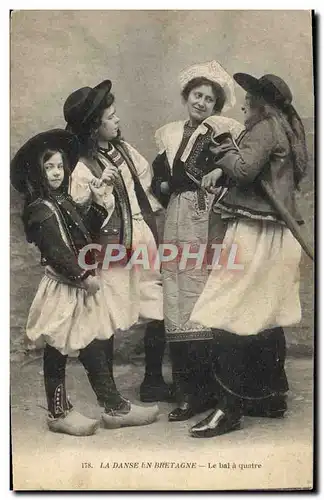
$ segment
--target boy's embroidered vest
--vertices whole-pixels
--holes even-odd
[[[133,161],[129,153],[126,148],[127,147],[120,143],[115,145],[116,149],[117,149],[125,160],[128,167],[131,173],[133,179],[135,192],[144,220],[151,230],[157,245],[158,243],[158,234],[155,216],[150,203],[140,181]]]
[[[103,245],[112,244],[119,244],[123,246],[128,250],[131,250],[132,246],[133,227],[132,220],[132,214],[127,190],[120,172],[118,178],[114,185],[113,193],[115,198],[115,209],[109,220],[102,228],[99,243]],[[124,145],[120,144],[113,144],[119,152],[126,163],[132,176],[135,191],[143,218],[151,230],[157,243],[157,230],[155,218],[149,201],[139,180],[135,165]],[[84,157],[82,160],[96,177],[100,178],[103,170],[109,164],[114,164],[112,160],[101,153],[98,153],[97,160],[91,160]]]

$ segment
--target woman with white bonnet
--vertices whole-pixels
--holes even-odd
[[[181,96],[188,114],[188,119],[170,123],[159,129],[155,136],[159,152],[153,163],[153,172],[152,191],[166,209],[164,241],[177,246],[179,255],[191,246],[197,249],[199,245],[205,245],[210,241],[209,226],[210,209],[215,198],[220,196],[224,187],[217,185],[212,194],[202,187],[203,177],[215,168],[212,157],[208,150],[212,137],[224,132],[229,132],[236,138],[243,129],[241,124],[232,119],[221,116],[222,112],[229,109],[235,104],[234,81],[217,61],[196,64],[182,71],[180,75]],[[212,379],[208,359],[209,344],[212,338],[211,330],[189,319],[196,302],[203,290],[208,276],[208,269],[205,262],[200,266],[196,266],[196,261],[188,261],[180,265],[181,259],[175,257],[174,261],[162,263],[162,268],[164,299],[164,315],[167,340],[170,344],[170,351],[177,402],[177,407],[169,415],[169,421],[186,420],[216,403],[210,396]]]

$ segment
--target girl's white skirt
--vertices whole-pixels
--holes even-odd
[[[299,266],[301,255],[301,248],[288,228],[272,222],[243,219],[229,223],[223,243],[226,247],[225,252],[229,250],[232,244],[237,244],[237,256],[234,264],[243,265],[243,269],[228,269],[228,262],[226,257],[220,261],[221,269],[212,269],[204,290],[196,303],[190,319],[211,328],[220,329],[240,335],[247,335],[256,334],[263,330],[278,326],[283,327],[299,323],[301,319],[301,310],[299,294],[300,275]]]
[[[85,347],[94,339],[108,339],[118,330],[127,330],[137,323],[143,323],[153,320],[163,320],[163,299],[160,266],[155,266],[155,262],[157,250],[153,234],[143,219],[133,220],[133,240],[134,248],[141,246],[145,254],[147,248],[148,260],[143,254],[138,256],[138,263],[142,260],[143,264],[130,266],[118,265],[97,271],[100,281],[100,290],[93,296],[89,296],[85,290],[55,280],[45,275],[41,282],[31,307],[27,323],[26,333],[29,339],[41,347],[46,342],[57,349],[63,354],[77,356],[79,350]]]
[[[88,295],[86,290],[62,283],[46,275],[41,280],[35,297],[31,306],[27,322],[26,333],[27,337],[39,347],[43,347],[45,342],[57,349],[64,355],[77,356],[80,349],[85,348],[93,339],[108,339],[112,334],[109,312],[101,289],[93,296]]]

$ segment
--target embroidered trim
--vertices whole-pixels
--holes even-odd
[[[187,340],[214,339],[212,329],[207,328],[198,323],[190,322],[190,321],[185,325],[180,326],[176,325],[166,325],[165,328],[166,341],[185,341]]]
[[[166,332],[166,338],[167,342],[177,342],[191,340],[211,340],[213,339],[213,335],[211,331],[207,330],[201,331],[193,331],[183,332],[171,333],[167,331]]]
[[[64,386],[63,384],[59,384],[56,388],[54,392],[53,399],[53,406],[54,416],[59,415],[61,416],[66,414],[69,410],[64,406],[67,406],[63,403],[66,403],[65,398],[65,393]]]
[[[193,142],[196,140],[196,136],[202,135],[206,134],[210,129],[213,137],[214,137],[226,131],[231,133],[232,136],[235,140],[244,130],[244,126],[236,120],[227,117],[221,116],[210,116],[200,124],[197,128],[195,132],[189,141],[182,155],[181,160],[186,161],[190,154]]]
[[[57,208],[54,204],[49,201],[44,199],[43,202],[47,207],[51,209],[55,216],[58,224],[62,239],[65,244],[69,249],[70,250],[76,252],[76,250],[73,244],[71,244],[72,240],[71,236],[68,230],[68,229],[64,223],[63,218],[58,212]],[[70,238],[70,242],[68,239],[66,233],[67,233]]]
[[[178,332],[176,331],[182,332],[189,331],[193,331],[212,330],[204,327],[199,323],[194,322],[190,321],[186,321],[185,325],[178,326],[180,325],[171,325],[170,323],[166,325],[166,331],[171,332]]]
[[[196,193],[197,197],[197,212],[206,212],[208,203],[207,196],[205,196],[205,194],[202,190],[198,190]]]
[[[195,153],[195,149],[200,140],[202,140],[204,136],[206,136],[207,132],[210,131],[210,127],[203,123],[200,127],[200,131],[198,136],[194,139],[194,135],[192,134],[181,156],[181,161],[185,162],[186,163],[189,159],[190,161],[190,155],[194,154]]]
[[[127,248],[132,248],[132,234],[133,230],[132,223],[132,217],[131,208],[129,203],[129,199],[127,191],[121,172],[117,169],[118,173],[118,177],[115,182],[114,189],[116,196],[117,206],[118,204],[121,214],[121,219],[124,227],[123,236],[123,241],[119,242]],[[104,168],[109,164],[114,166],[114,164],[111,158],[106,156],[101,153],[98,153],[98,161],[101,162]]]
[[[72,288],[76,288],[85,289],[85,287],[82,283],[80,284],[76,281],[78,280],[82,280],[86,274],[89,274],[89,271],[85,270],[76,277],[70,277],[70,279],[69,279],[62,275],[56,272],[51,266],[47,265],[46,264],[45,271],[45,275],[46,277],[55,281],[59,283],[74,287]]]
[[[244,217],[250,218],[250,219],[270,221],[278,223],[285,226],[285,222],[279,219],[278,220],[275,216],[268,214],[269,215],[264,215],[260,213],[253,213],[242,208],[237,207],[233,208],[226,207],[226,206],[221,203],[216,203],[213,208],[213,212],[217,213],[216,211],[217,209],[221,211],[225,212],[234,216],[238,214]]]
[[[129,148],[127,143],[123,142],[115,146],[121,155],[125,162],[133,178],[134,188],[138,203],[140,207],[144,220],[151,230],[157,244],[158,241],[158,234],[156,222],[155,218],[150,202],[142,184],[140,180]]]
[[[210,141],[212,136],[212,129],[209,124],[205,124],[206,132],[203,134],[199,134],[194,143],[187,159],[184,165],[185,171],[189,174],[188,177],[192,176],[200,182],[204,174],[202,168],[197,168],[197,161],[205,147]],[[208,200],[206,194],[201,190],[197,190],[197,212],[205,212],[208,208]]]
[[[193,196],[189,198],[193,202],[194,208],[194,213],[197,215],[202,215],[209,211],[212,205],[214,198],[213,194],[209,196],[201,190],[197,190],[193,191],[189,190],[191,191],[177,191],[172,194],[179,195],[186,194],[186,198],[189,194]]]
[[[204,135],[200,134],[195,141],[192,147],[191,153],[184,164],[185,166],[185,170],[188,170],[188,172],[200,181],[204,173],[201,168],[197,168],[196,164],[198,159],[206,145],[210,142],[212,135],[212,130],[210,126],[208,126],[208,132]]]

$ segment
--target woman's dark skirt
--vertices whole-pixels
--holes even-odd
[[[239,406],[243,408],[266,407],[268,402],[276,398],[284,397],[289,388],[284,366],[286,355],[286,343],[283,328],[277,327],[249,336],[240,336],[223,331],[214,331],[214,340],[212,346],[211,361],[216,394],[221,406]]]

